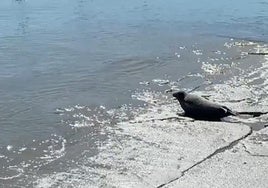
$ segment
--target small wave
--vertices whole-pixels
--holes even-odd
[[[0,175],[0,180],[6,180],[4,181],[11,180],[12,180],[19,177],[23,175],[24,170],[23,169],[16,166],[10,166],[5,170],[5,174],[11,174],[8,176],[3,176],[1,177]]]
[[[18,178],[26,178],[29,171],[34,171],[64,156],[66,151],[66,146],[67,140],[60,136],[53,134],[49,139],[40,141],[35,141],[35,140],[26,147],[26,146],[21,147],[17,148],[13,148],[12,150],[8,150],[3,154],[1,158],[2,162],[1,164],[3,169],[0,174],[0,180],[7,181],[12,180]]]
[[[108,109],[104,106],[91,107],[76,105],[74,107],[62,108],[61,109],[62,123],[64,126],[68,126],[72,128],[90,128],[90,127],[94,128],[106,126],[111,126],[111,125],[116,123],[117,122],[129,120],[133,115],[131,114],[135,112],[135,108],[134,110],[131,105],[123,105],[117,108],[112,109]]]
[[[130,59],[126,59],[115,61],[109,62],[107,66],[105,66],[107,70],[123,74],[121,73],[134,74],[139,73],[149,68],[157,66],[162,62],[158,60],[160,59],[146,59],[128,58]]]
[[[162,86],[170,83],[170,81],[169,80],[157,79],[153,79],[152,81],[160,86]]]
[[[11,145],[9,145],[6,147],[8,151],[11,151],[13,148],[13,146]]]
[[[202,66],[201,69],[208,74],[213,75],[215,75],[224,74],[226,70],[227,68],[227,70],[231,68],[232,67],[228,64],[212,64],[208,62],[202,62]]]

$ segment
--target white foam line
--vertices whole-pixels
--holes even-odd
[[[14,168],[17,166],[10,166],[9,168],[13,170],[18,172],[18,174],[13,176],[5,177],[0,177],[0,180],[11,180],[15,178],[17,178],[21,176],[23,174],[24,170],[19,168]]]

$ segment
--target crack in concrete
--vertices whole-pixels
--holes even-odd
[[[236,145],[242,140],[246,138],[251,135],[253,131],[251,127],[249,127],[250,129],[250,131],[245,135],[233,141],[229,144],[226,146],[220,148],[216,150],[211,154],[207,156],[207,157],[196,163],[190,167],[183,171],[182,171],[180,176],[173,179],[166,183],[160,184],[162,185],[157,186],[157,188],[160,188],[165,186],[181,178],[182,177],[189,171],[193,168],[202,163],[206,161],[214,156],[218,154],[226,151],[227,150],[231,149]]]
[[[244,143],[242,143],[242,147],[243,146],[245,152],[254,157],[268,157],[268,155],[256,154],[254,154],[249,151]]]

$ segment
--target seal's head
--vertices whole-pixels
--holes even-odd
[[[177,92],[173,93],[173,98],[174,96],[177,100],[182,101],[183,101],[186,95],[186,92],[182,91]]]

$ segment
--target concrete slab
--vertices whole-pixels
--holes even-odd
[[[222,148],[227,147],[233,143],[249,134],[251,131],[249,127],[241,124],[228,123],[224,122],[213,122],[197,121],[193,122],[188,119],[177,120],[179,119],[159,120],[144,119],[143,123],[140,118],[138,122],[133,121],[120,123],[114,133],[107,142],[100,150],[99,155],[93,157],[82,163],[87,164],[97,164],[98,168],[94,169],[94,173],[99,177],[99,186],[110,187],[147,187],[158,187],[179,177],[183,171],[204,160],[209,156],[214,154]]]
[[[268,170],[268,127],[259,131],[254,132],[244,140],[240,141],[237,145],[230,149],[216,155],[193,168],[187,172],[181,177],[177,180],[163,187],[176,188],[185,187],[189,188],[194,187],[238,187],[249,188],[253,187],[258,188],[268,187],[268,176],[267,178]]]

